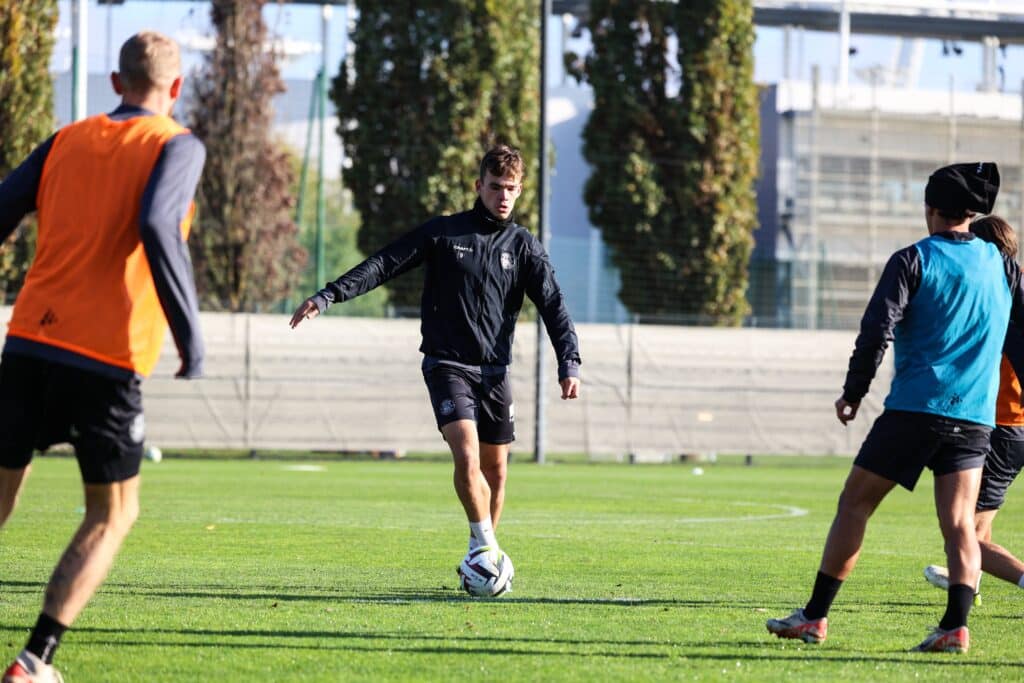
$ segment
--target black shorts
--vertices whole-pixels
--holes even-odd
[[[493,374],[477,372],[467,367],[434,363],[424,367],[424,378],[428,389],[438,428],[457,420],[466,419],[476,421],[479,441],[490,444],[508,444],[515,440],[514,423],[514,408],[508,371]]]
[[[991,447],[985,462],[977,506],[977,510],[998,510],[1004,502],[1006,491],[1024,467],[1024,427],[1016,427],[996,426],[991,435]]]
[[[30,464],[35,450],[44,450],[57,443],[73,444],[83,481],[92,484],[103,484],[126,480],[138,474],[143,453],[144,427],[140,379],[116,379],[66,365],[19,354],[4,353],[0,359],[0,468],[19,469]]]
[[[886,410],[876,419],[853,464],[897,483],[912,492],[925,466],[931,469],[936,476],[982,467],[988,450],[991,428],[985,425],[925,413]]]

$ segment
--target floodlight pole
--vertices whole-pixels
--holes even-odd
[[[841,95],[845,96],[849,83],[850,43],[850,13],[846,0],[841,0],[839,8],[839,59],[837,73],[837,81],[838,89]]]
[[[317,165],[317,195],[315,260],[316,274],[316,287],[322,287],[326,281],[325,258],[325,244],[326,202],[324,180],[325,121],[326,117],[327,79],[329,35],[329,26],[332,13],[331,5],[324,4],[321,9],[321,61],[320,76],[317,84],[318,90],[317,96],[319,105],[318,132],[319,145]]]
[[[551,0],[541,0],[540,42],[540,80],[539,147],[538,202],[539,214],[538,237],[546,252],[549,244],[548,215],[548,193],[549,179],[548,156],[548,124],[546,115],[547,93],[547,55],[548,43],[547,38],[548,18],[551,12]],[[547,352],[545,346],[546,331],[544,323],[538,311],[536,323],[535,430],[534,461],[542,465],[545,461],[546,411],[546,394],[544,387],[547,374]]]
[[[71,0],[72,22],[72,108],[71,117],[73,122],[85,118],[87,106],[86,100],[87,90],[88,30],[87,0]]]

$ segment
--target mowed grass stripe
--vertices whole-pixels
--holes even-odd
[[[1023,591],[988,577],[981,584],[985,602],[971,614],[972,652],[964,657],[907,654],[941,615],[946,596],[923,581],[921,567],[943,559],[927,474],[914,494],[898,491],[886,500],[870,524],[861,563],[835,603],[829,641],[819,647],[775,640],[764,631],[763,622],[805,602],[848,464],[798,466],[791,461],[759,459],[757,466],[711,465],[696,477],[688,466],[558,465],[513,464],[500,540],[517,565],[515,592],[494,601],[472,600],[458,591],[454,569],[466,547],[467,529],[451,485],[451,466],[435,462],[327,462],[321,471],[295,471],[275,461],[168,461],[143,467],[143,513],[107,583],[70,632],[56,659],[70,683],[77,681],[151,681],[209,678],[244,681],[449,680],[466,677],[512,680],[789,680],[796,676],[857,680],[1014,680],[1024,676]],[[13,657],[38,613],[44,581],[81,516],[81,492],[72,459],[39,459],[17,512],[0,536],[0,639]],[[996,520],[996,539],[1024,553],[1024,521],[1012,490],[1006,509]]]

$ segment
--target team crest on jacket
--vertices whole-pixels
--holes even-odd
[[[512,253],[508,252],[501,252],[500,257],[500,261],[501,267],[505,270],[512,270],[515,266],[515,260]]]

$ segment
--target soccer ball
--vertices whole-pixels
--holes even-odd
[[[490,546],[480,546],[468,552],[460,564],[458,570],[462,588],[470,595],[476,597],[497,597],[511,590],[514,576],[514,567],[508,555],[498,548]]]
[[[162,451],[158,447],[154,446],[147,446],[144,451],[144,456],[146,460],[156,463],[159,463],[162,459]]]

